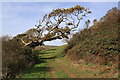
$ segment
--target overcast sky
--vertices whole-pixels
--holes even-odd
[[[89,8],[92,12],[93,13],[89,15],[85,18],[88,19],[92,20],[94,19],[98,19],[99,21],[100,17],[101,17],[105,15],[108,10],[114,7],[117,7],[118,5],[118,3],[116,2],[6,2],[2,4],[2,14],[0,14],[0,18],[2,18],[2,35],[9,35],[14,36],[18,34],[22,33],[31,28],[34,28],[34,26],[37,22],[37,20],[41,19],[42,16],[49,13],[50,12],[54,9],[61,8],[68,8],[73,7],[77,5],[81,5],[81,6]],[[51,42],[47,42],[44,44],[51,45],[57,45],[57,46],[65,44],[60,40],[56,40]],[[83,24],[81,21],[81,24],[79,28],[83,28]],[[1,2],[0,4],[1,6]]]

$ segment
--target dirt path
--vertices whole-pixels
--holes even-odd
[[[61,60],[58,60],[54,62],[57,62],[55,63],[59,65],[58,69],[60,70],[64,70],[69,76],[71,78],[77,78],[74,76],[76,75],[71,72],[63,65]]]
[[[58,59],[53,62],[56,66],[57,64],[57,70],[53,70],[55,69],[51,70],[51,78],[55,78],[56,77],[55,74],[56,72],[64,70],[63,71],[68,74],[69,77],[67,78],[79,78],[77,77],[76,76],[82,73],[77,74],[79,73],[74,73],[68,68],[71,67],[72,67],[74,68],[73,69],[77,67],[73,67],[74,66],[73,65],[66,63],[68,64],[64,64],[64,60]],[[54,68],[54,66],[50,64],[51,65],[49,66]],[[66,67],[67,65],[68,67]],[[80,69],[79,68],[79,70],[80,70]]]
[[[51,72],[51,78],[56,78],[55,73],[53,69],[51,69],[50,74]],[[51,68],[54,67],[50,64],[49,68],[50,66]]]
[[[51,70],[51,78],[55,78],[55,76],[56,78],[55,73],[62,70],[66,73],[67,73],[69,77],[67,78],[85,78],[86,76],[90,77],[91,76],[92,78],[93,74],[94,73],[91,74],[91,72],[95,72],[97,72],[93,70],[96,70],[89,67],[83,67],[87,65],[82,66],[78,65],[78,64],[73,62],[69,63],[68,62],[65,58],[61,58],[63,59],[57,59],[53,62],[56,66],[57,64],[57,70],[53,70],[55,69]],[[53,67],[54,69],[54,67],[51,63],[50,67]],[[92,71],[90,72],[86,72],[88,71]],[[77,70],[77,74],[76,72]]]
[[[103,73],[104,67],[103,65],[102,69],[100,65],[93,65],[93,63],[90,67],[90,65],[86,65],[84,62],[79,64],[72,62],[67,61],[65,58],[61,58],[63,59],[57,59],[53,62],[56,66],[57,64],[57,70],[53,70],[51,73],[52,76],[53,74],[55,75],[50,77],[53,78],[57,75],[54,74],[58,71],[59,71],[63,70],[65,73],[69,74],[67,75],[69,76],[64,78],[98,78],[102,77],[100,78],[105,77],[105,78],[108,77],[113,76],[111,74],[113,73],[111,72],[112,73],[108,72],[105,73],[104,71]],[[53,67],[54,69],[54,65],[50,65]]]

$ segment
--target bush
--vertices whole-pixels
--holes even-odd
[[[35,64],[38,59],[38,55],[35,51],[28,47],[23,47],[23,46],[19,41],[19,40],[12,38],[8,36],[5,36],[1,38],[2,40],[2,72],[3,78],[15,78],[17,74],[18,74],[23,70],[29,67],[34,64]]]

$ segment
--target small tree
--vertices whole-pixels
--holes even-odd
[[[42,19],[40,21],[39,20],[37,25],[36,26],[35,24],[36,28],[29,29],[29,30],[22,34],[17,35],[17,39],[18,37],[22,42],[25,45],[23,46],[35,47],[40,45],[44,45],[42,44],[46,41],[49,41],[58,39],[69,38],[70,33],[76,30],[76,27],[77,29],[79,25],[81,20],[88,14],[92,12],[87,9],[78,5],[77,6],[70,8],[66,9],[62,8],[64,9],[56,9],[51,12],[51,13],[44,15]]]
[[[95,25],[97,23],[97,19],[94,19],[93,22]]]
[[[88,28],[90,23],[90,20],[86,20],[88,21],[85,21],[85,28]]]

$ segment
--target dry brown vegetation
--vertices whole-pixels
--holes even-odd
[[[119,33],[118,29],[120,26],[120,21],[119,23],[120,15],[119,17],[120,13],[120,9],[119,11],[117,8],[112,8],[112,9],[108,11],[106,15],[98,21],[96,20],[94,20],[94,25],[92,27],[86,28],[83,30],[73,35],[73,36],[68,42],[68,46],[65,51],[66,55],[70,56],[71,59],[77,60],[82,59],[86,61],[87,63],[91,62],[96,63],[108,65],[111,65],[116,63],[116,68],[117,66],[117,64],[120,63],[118,60],[118,56],[120,52],[120,50],[118,46],[118,40],[119,42],[118,33]]]

